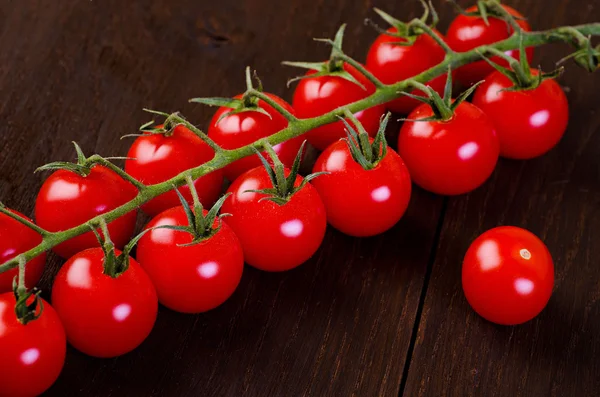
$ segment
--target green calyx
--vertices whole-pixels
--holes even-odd
[[[356,129],[352,127],[348,121],[344,118],[340,117],[346,127],[347,138],[344,138],[347,144],[353,158],[364,170],[370,170],[376,167],[379,163],[387,154],[387,142],[385,136],[385,132],[390,116],[389,112],[382,117],[378,131],[372,143],[368,134],[362,125],[354,115],[349,110],[345,109],[344,115],[355,125]]]
[[[561,28],[561,38],[565,39],[576,48],[576,51],[569,55],[558,61],[557,64],[561,64],[570,59],[574,60],[576,64],[582,67],[589,72],[592,73],[600,69],[600,45],[593,47],[591,40],[591,36],[585,36],[577,30],[570,27]]]
[[[188,226],[174,226],[166,225],[160,227],[189,233],[193,237],[192,242],[181,246],[189,246],[197,244],[215,235],[221,229],[221,218],[232,214],[218,214],[223,204],[231,193],[222,196],[211,208],[205,215],[191,176],[187,175],[186,178],[187,185],[191,192],[193,199],[193,211],[183,196],[176,188],[175,190],[179,198],[187,218],[188,222]],[[216,225],[214,221],[218,221]]]
[[[380,33],[385,35],[402,39],[391,44],[403,46],[411,46],[421,34],[426,34],[436,27],[439,21],[439,17],[431,1],[420,0],[424,10],[423,15],[407,23],[399,20],[377,8],[373,10],[387,23],[396,29],[394,33],[380,27],[369,19],[365,19],[365,23],[371,26]],[[431,15],[431,22],[427,21]]]
[[[266,170],[273,187],[259,190],[248,190],[248,192],[253,192],[267,195],[258,201],[269,200],[279,205],[284,205],[290,200],[293,195],[299,191],[311,180],[321,175],[326,174],[326,172],[319,172],[308,175],[304,178],[298,186],[294,186],[298,174],[304,151],[306,141],[303,142],[299,150],[292,167],[287,177],[285,176],[283,164],[278,157],[271,145],[265,141],[263,147],[270,157],[273,163],[273,167],[258,150],[254,149]]]
[[[15,314],[17,318],[23,325],[27,325],[31,321],[38,319],[42,315],[44,307],[43,302],[39,295],[42,292],[36,288],[28,291],[25,285],[25,271],[26,261],[22,256],[18,258],[19,264],[19,270],[18,275],[13,280],[13,292],[16,300],[15,309]]]
[[[429,105],[432,109],[434,114],[433,116],[416,120],[402,119],[408,121],[449,121],[453,116],[456,108],[470,96],[471,94],[483,81],[478,82],[462,93],[454,100],[452,98],[452,74],[449,66],[448,70],[446,83],[443,97],[430,87],[419,83],[415,84],[411,84],[413,88],[423,91],[426,95],[424,97],[405,92],[401,93],[404,95],[420,101]]]
[[[446,0],[453,5],[457,12],[465,16],[482,18],[485,24],[489,26],[489,18],[492,17],[504,20],[509,24],[514,25],[513,21],[518,20],[524,20],[524,18],[520,18],[513,16],[502,7],[500,0],[480,0],[476,2],[477,9],[476,11],[468,12],[458,5],[455,0]]]
[[[322,62],[292,62],[286,61],[282,62],[283,65],[302,68],[316,72],[309,75],[298,76],[288,80],[287,84],[288,88],[292,82],[307,78],[312,78],[324,76],[335,76],[351,82],[366,90],[366,87],[344,68],[344,64],[348,62],[348,57],[342,52],[342,45],[344,32],[346,25],[342,24],[338,30],[333,40],[325,38],[315,38],[314,41],[324,42],[332,46],[332,50],[328,61]]]
[[[246,81],[247,89],[241,98],[227,98],[221,97],[199,98],[193,98],[189,100],[189,102],[205,104],[211,106],[216,106],[230,108],[231,110],[222,114],[216,122],[217,125],[224,117],[250,111],[262,113],[271,118],[271,115],[263,108],[259,106],[259,99],[262,99],[262,95],[258,95],[263,92],[263,88],[262,83],[255,70],[253,76],[257,84],[256,89],[253,85],[252,80],[252,76],[250,67],[247,67],[245,71],[246,75]]]
[[[53,171],[62,169],[70,171],[76,173],[81,176],[86,177],[91,171],[91,169],[94,163],[87,160],[89,159],[84,155],[82,150],[76,142],[72,142],[75,148],[77,155],[77,163],[67,162],[52,162],[44,165],[37,168],[34,172],[49,171]]]
[[[491,48],[488,49],[487,54],[496,56],[501,58],[509,64],[510,68],[503,67],[481,53],[482,58],[496,70],[504,75],[511,80],[514,86],[503,89],[502,91],[520,91],[537,89],[543,81],[550,79],[554,79],[560,76],[565,68],[561,67],[551,72],[547,73],[538,68],[538,74],[533,74],[526,55],[526,50],[523,44],[523,34],[521,30],[520,34],[519,61],[501,51]]]

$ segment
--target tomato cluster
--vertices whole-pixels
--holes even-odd
[[[159,302],[170,309],[185,313],[202,313],[222,305],[234,293],[242,278],[244,262],[260,270],[275,272],[293,269],[311,258],[323,242],[327,224],[346,234],[359,237],[372,236],[388,231],[402,218],[410,202],[412,180],[423,189],[442,195],[465,194],[483,184],[493,172],[499,156],[525,160],[547,152],[561,139],[568,121],[567,99],[558,84],[535,71],[521,70],[531,85],[514,89],[515,79],[500,72],[509,65],[502,55],[488,60],[499,65],[497,72],[486,60],[467,65],[414,89],[411,95],[352,114],[347,111],[343,119],[308,131],[308,141],[321,152],[310,176],[300,176],[297,171],[305,150],[301,137],[273,146],[263,144],[264,150],[194,180],[189,175],[186,187],[157,196],[140,208],[153,218],[130,244],[136,220],[135,210],[108,224],[90,231],[52,248],[67,260],[54,280],[51,303],[40,301],[45,308],[39,318],[26,322],[12,309],[18,302],[10,291],[16,270],[0,275],[0,329],[0,348],[5,356],[0,363],[0,395],[35,395],[47,389],[57,377],[64,363],[66,341],[80,351],[95,357],[115,357],[135,349],[150,333],[156,320]],[[379,36],[369,50],[365,66],[343,62],[336,56],[342,37],[336,38],[333,56],[301,77],[290,104],[269,92],[259,99],[242,93],[232,100],[239,108],[224,105],[216,111],[208,127],[208,137],[224,149],[237,149],[288,127],[289,120],[284,113],[301,118],[314,117],[365,98],[376,90],[362,67],[388,85],[412,77],[442,62],[449,49],[460,52],[507,38],[511,33],[505,22],[491,15],[485,22],[474,7],[454,20],[445,36],[433,28],[430,33],[416,32],[381,13],[393,26]],[[52,233],[66,230],[119,207],[137,197],[136,180],[147,185],[158,184],[211,160],[216,154],[204,136],[166,118],[165,124],[146,129],[131,145],[124,168],[134,181],[103,165],[88,163],[81,153],[78,164],[58,169],[45,180],[36,200],[35,217],[40,227]],[[546,246],[531,233],[514,227],[500,227],[482,234],[470,247],[464,259],[462,278],[466,298],[480,316],[500,324],[519,324],[532,318],[544,308],[552,293],[554,274],[552,260]],[[0,214],[0,264],[41,243],[41,235],[6,214]],[[399,131],[396,151],[387,146],[384,134],[389,115],[384,117],[385,108],[408,116]],[[45,254],[30,261],[19,287],[34,288],[44,270]],[[485,77],[485,82],[476,88],[472,103],[464,101],[467,95],[451,98],[452,76],[464,87],[471,87]],[[514,9],[503,6],[526,32],[531,28]],[[129,256],[130,248],[138,241],[137,260]],[[225,177],[231,183],[225,196],[220,198]],[[520,58],[518,50],[506,55]],[[529,60],[533,51],[525,50]]]

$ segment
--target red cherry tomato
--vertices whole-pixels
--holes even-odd
[[[500,156],[516,159],[528,159],[542,155],[555,146],[563,135],[567,127],[568,119],[568,101],[563,91],[557,82],[551,79],[543,81],[536,89],[513,92],[514,91],[501,91],[513,85],[509,78],[496,71],[486,78],[485,82],[476,89],[473,103],[487,114],[494,124],[500,144]],[[532,70],[533,75],[537,75],[538,71]]]
[[[112,171],[102,166],[94,166],[89,175],[83,177],[71,171],[59,170],[51,174],[42,186],[36,200],[35,217],[39,226],[51,232],[62,231],[86,222],[96,216],[110,211],[133,199],[137,193],[135,188]],[[136,219],[136,212],[132,211],[107,225],[112,239],[117,247],[123,247],[130,238],[134,230]],[[100,246],[94,234],[90,231],[56,246],[53,251],[63,258],[67,258],[87,248]]]
[[[17,221],[4,214],[0,214],[0,264],[1,264],[36,246],[42,242],[42,237],[36,232]],[[44,270],[47,255],[43,253],[27,263],[25,275],[25,284],[27,288],[33,288],[38,282]],[[18,268],[0,274],[0,293],[8,292],[12,291],[12,287],[13,279],[18,275]],[[19,212],[11,209],[10,211],[24,218],[29,219]]]
[[[428,34],[421,34],[411,46],[394,44],[405,42],[405,39],[383,34],[381,34],[370,47],[367,58],[366,67],[385,84],[392,84],[412,77],[442,62],[445,57],[445,52]],[[402,97],[386,104],[387,108],[392,111],[404,114],[408,114],[422,102],[408,97]],[[443,75],[434,79],[427,84],[442,96],[447,76]],[[391,27],[388,32],[395,33],[398,29]],[[422,91],[414,91],[413,94],[424,95]],[[435,32],[441,37],[441,33]]]
[[[114,278],[104,273],[104,254],[101,248],[92,248],[79,253],[72,257],[64,264],[55,278],[52,290],[52,302],[64,326],[69,343],[78,350],[90,356],[105,358],[118,356],[130,352],[142,343],[149,334],[156,320],[158,305],[156,291],[149,277],[135,260],[131,259],[129,267],[126,271]]]
[[[210,146],[183,125],[178,125],[171,136],[166,136],[162,134],[147,134],[135,140],[129,150],[127,157],[132,159],[125,161],[125,171],[144,184],[156,184],[167,180],[190,168],[196,167],[214,158],[214,151]],[[223,171],[219,169],[197,179],[194,183],[200,199],[203,205],[208,207],[212,206],[220,194],[223,182]],[[141,207],[143,211],[153,216],[167,209],[179,205],[180,201],[175,191],[170,191],[155,198]],[[184,186],[179,189],[188,202],[193,202],[188,186]]]
[[[542,241],[529,231],[516,227],[497,227],[482,234],[470,246],[464,259],[462,270],[462,286],[468,302],[479,315],[492,322],[504,325],[513,325],[525,322],[539,314],[548,302],[552,292],[554,281],[554,269],[551,255]]]
[[[225,149],[236,149],[273,134],[287,127],[288,121],[277,111],[260,99],[258,105],[267,112],[270,116],[254,111],[248,111],[226,116],[217,123],[220,117],[232,109],[224,107],[219,108],[212,118],[208,130],[208,136]],[[303,141],[303,137],[297,137],[277,145],[273,147],[279,158],[286,167],[291,167]],[[224,168],[224,174],[231,181],[246,171],[261,165],[260,161],[257,156],[251,156],[236,161]],[[272,94],[265,93],[272,99],[292,114],[295,112],[290,105],[282,99]],[[237,95],[235,99],[241,99],[243,95]]]
[[[398,154],[389,147],[386,155],[372,170],[366,170],[354,160],[345,141],[340,140],[331,145],[320,155],[315,164],[313,172],[329,172],[329,174],[320,176],[312,181],[325,205],[328,222],[337,229],[346,234],[354,236],[372,236],[383,232],[391,228],[402,217],[409,203],[411,191],[411,181],[407,168]]]
[[[260,190],[273,187],[264,167],[257,167],[241,175],[230,187],[228,191],[233,194],[225,201],[221,212],[233,214],[224,220],[233,230],[238,237],[242,246],[245,260],[250,265],[262,270],[271,271],[284,271],[298,266],[309,259],[316,251],[323,240],[326,227],[325,208],[315,188],[308,184],[294,194],[286,204],[279,205],[269,200],[259,200],[266,195],[260,193],[248,192],[248,190]],[[301,183],[302,177],[298,176],[296,180],[296,187]],[[286,169],[286,176],[290,172]]]
[[[63,367],[66,353],[66,341],[65,332],[57,314],[50,304],[43,300],[43,311],[38,319],[32,320],[25,325],[18,320],[15,313],[15,298],[12,292],[0,294],[0,397],[20,397],[37,396],[49,388],[57,379]]]
[[[337,76],[310,77],[300,80],[294,93],[293,106],[299,118],[310,118],[318,116],[342,106],[364,99],[375,91],[375,87],[366,78],[350,65],[345,64],[343,68],[362,84],[364,88],[354,83]],[[315,128],[307,133],[307,138],[310,143],[319,150],[323,150],[339,138],[346,137],[344,124],[340,121]],[[374,136],[378,129],[380,119],[386,109],[383,105],[378,105],[356,113],[355,115],[370,135]],[[307,75],[315,74],[315,71],[308,71]]]
[[[193,237],[190,233],[165,229],[156,229],[149,232],[138,242],[137,259],[152,280],[157,290],[159,302],[171,309],[187,313],[205,312],[222,304],[233,294],[241,279],[244,262],[242,249],[237,237],[227,224],[221,221],[221,227],[214,235],[199,243],[189,246],[181,246],[191,242]],[[165,211],[154,218],[145,228],[167,225],[189,226],[183,207],[176,207]],[[219,221],[215,221],[215,228]]]
[[[458,52],[465,52],[482,45],[491,44],[506,39],[512,34],[513,30],[508,26],[506,22],[500,19],[492,17],[488,18],[489,25],[480,17],[475,17],[458,15],[451,24],[446,35],[446,41],[452,49]],[[454,75],[459,82],[465,86],[469,86],[486,78],[486,76],[495,70],[485,61],[478,61],[456,69]],[[524,18],[519,12],[508,6],[502,5],[509,13],[518,18]],[[531,26],[523,19],[517,20],[517,22],[525,31],[531,31]],[[503,66],[508,67],[508,63],[500,57],[491,57],[493,61]],[[533,59],[533,48],[530,47],[526,49],[526,54],[530,63]],[[518,59],[520,55],[518,50],[506,51],[506,54]],[[472,6],[465,11],[472,12],[477,11],[477,6]]]
[[[479,109],[470,103],[464,102],[457,107],[453,118],[445,122],[427,121],[405,122],[400,131],[398,141],[398,151],[408,168],[413,181],[426,190],[443,195],[456,195],[469,192],[484,183],[492,173],[498,160],[499,145],[491,120]],[[407,118],[412,119],[419,119],[433,116],[433,111],[429,105],[423,104],[415,109]]]

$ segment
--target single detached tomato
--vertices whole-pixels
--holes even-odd
[[[442,62],[445,57],[445,52],[433,38],[426,34],[420,34],[412,45],[400,45],[396,43],[405,43],[405,39],[385,34],[381,34],[370,47],[367,58],[366,67],[370,71],[385,84],[392,84],[412,77]],[[408,97],[402,97],[386,104],[387,108],[397,113],[407,114],[422,102]],[[443,96],[446,80],[446,74],[432,80],[426,84]],[[397,32],[397,28],[393,27],[387,31],[393,33]],[[412,94],[425,95],[420,91],[416,91]],[[441,37],[441,33],[435,32]]]
[[[66,353],[66,341],[65,332],[57,314],[50,304],[43,300],[43,310],[40,317],[23,324],[17,317],[15,313],[16,298],[12,292],[0,294],[0,397],[31,397],[39,395],[49,388],[57,379],[63,367]]]
[[[163,182],[190,168],[200,166],[213,158],[215,153],[209,145],[183,125],[178,125],[170,136],[162,134],[147,134],[136,139],[131,146],[127,155],[128,159],[125,163],[125,171],[136,179],[147,185]],[[223,182],[223,175],[222,170],[217,170],[197,179],[194,184],[202,204],[209,207],[214,203],[220,194]],[[143,211],[153,216],[167,209],[179,205],[179,199],[175,191],[169,191],[153,199],[141,207]],[[189,203],[193,201],[188,186],[180,187],[180,191]]]
[[[222,304],[233,294],[241,279],[244,262],[242,249],[238,239],[229,226],[220,220],[215,220],[214,229],[221,222],[220,227],[215,234],[194,245],[183,246],[192,242],[193,237],[190,233],[166,229],[155,229],[144,235],[138,244],[137,258],[152,280],[157,290],[159,302],[171,309],[187,313],[205,312]],[[182,206],[169,209],[156,216],[146,227],[146,229],[164,225],[181,226],[188,226],[188,220]]]
[[[494,43],[508,38],[513,32],[512,28],[508,25],[506,21],[493,17],[488,17],[488,25],[482,17],[477,17],[458,15],[451,24],[446,35],[446,40],[452,49],[458,52],[465,52],[471,50],[476,47]],[[486,62],[482,60],[461,67],[455,70],[454,75],[461,84],[468,86],[484,79],[495,70]],[[523,15],[509,6],[502,5],[509,13],[517,18],[518,25],[525,31],[531,31],[530,25],[523,19]],[[507,62],[499,57],[492,57],[491,60],[503,66],[508,67]],[[519,60],[519,50],[506,51],[506,54]],[[533,58],[533,47],[526,48],[527,57],[530,63]],[[465,11],[469,12],[473,12],[477,11],[477,6],[472,6]]]
[[[270,116],[254,111],[246,111],[226,116],[219,120],[225,113],[232,110],[226,107],[219,108],[212,118],[208,130],[208,136],[225,149],[235,149],[246,145],[273,134],[287,127],[289,123],[283,116],[264,101],[259,100],[257,105],[267,112]],[[303,137],[297,137],[274,146],[273,148],[284,165],[291,167],[295,157],[303,141]],[[261,164],[257,156],[250,156],[245,158],[238,160],[224,168],[224,174],[231,182],[244,172]],[[272,99],[292,114],[295,112],[290,105],[282,99],[272,94],[265,93]],[[241,99],[243,95],[237,95],[235,99]]]
[[[36,232],[8,216],[0,213],[0,264],[1,264],[34,247],[42,242],[42,237]],[[26,266],[25,277],[25,284],[27,288],[33,288],[38,282],[44,270],[46,259],[46,254],[44,253],[29,261]],[[18,275],[18,268],[0,274],[0,293],[12,291],[12,287],[13,279]],[[31,220],[22,214],[14,210],[10,211],[26,219]]]
[[[411,191],[411,180],[407,169],[403,161],[397,153],[388,147],[386,154],[373,169],[366,170],[354,160],[345,140],[340,140],[328,147],[319,157],[314,166],[313,172],[328,172],[329,174],[322,175],[312,181],[325,205],[328,222],[337,229],[346,234],[354,236],[372,236],[383,232],[391,228],[402,217],[409,203]]]
[[[133,199],[137,193],[135,187],[122,179],[114,172],[102,166],[97,165],[92,167],[89,175],[83,176],[68,170],[58,170],[51,174],[42,186],[36,200],[35,217],[39,226],[51,232],[62,231],[80,225],[99,215],[110,211]],[[109,224],[108,228],[113,241],[117,247],[123,247],[130,238],[134,230],[136,219],[136,211],[131,211]],[[68,258],[76,253],[91,247],[100,246],[94,234],[90,231],[56,246],[53,251],[63,258]]]
[[[426,190],[443,195],[456,195],[469,192],[484,183],[493,172],[499,156],[499,144],[492,122],[479,108],[467,102],[462,102],[456,109],[452,118],[447,121],[406,121],[401,128],[398,140],[398,151],[408,168],[414,182]],[[415,109],[407,119],[420,119],[433,116],[432,108],[426,103]]]
[[[364,86],[362,87],[352,82],[337,76],[308,77],[300,80],[294,93],[293,106],[299,118],[309,118],[316,117],[340,107],[368,97],[375,91],[375,87],[366,78],[350,65],[344,63],[344,69]],[[340,121],[315,128],[307,133],[307,138],[310,143],[319,150],[323,150],[335,141],[346,136],[344,124]],[[378,129],[380,119],[386,109],[383,105],[378,105],[356,113],[356,117],[371,136],[375,135]],[[307,72],[307,76],[316,73],[312,70]]]
[[[221,212],[233,214],[224,220],[233,230],[238,237],[242,246],[245,260],[250,265],[262,270],[271,271],[284,271],[298,266],[309,259],[316,251],[323,240],[326,228],[326,216],[324,206],[315,188],[308,183],[300,190],[293,194],[287,203],[280,205],[270,200],[264,199],[268,195],[248,191],[268,189],[274,187],[264,167],[257,167],[243,174],[235,180],[227,191],[233,194],[225,201]],[[295,187],[300,185],[302,177],[297,176]],[[285,175],[290,174],[286,168]]]
[[[548,302],[552,292],[554,281],[554,269],[551,255],[542,241],[529,231],[516,227],[505,226],[489,230],[477,238],[470,246],[465,256],[462,269],[462,286],[468,302],[479,315],[492,322],[504,325],[513,325],[525,322],[539,314]]]
[[[156,320],[158,305],[156,291],[149,277],[135,260],[130,259],[129,268],[118,276],[112,277],[104,273],[104,265],[105,255],[101,248],[91,248],[75,255],[64,264],[55,278],[52,290],[52,302],[64,326],[69,343],[78,350],[90,356],[105,358],[118,356],[130,352],[142,343],[149,334]]]
[[[497,71],[489,76],[476,90],[473,103],[489,116],[496,129],[500,145],[500,156],[516,159],[528,159],[542,155],[555,146],[563,135],[567,127],[568,119],[568,101],[563,91],[557,82],[552,79],[545,80],[535,89],[519,91],[501,91],[514,85],[509,78]],[[538,71],[532,69],[532,75],[537,75]]]

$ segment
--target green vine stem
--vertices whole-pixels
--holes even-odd
[[[216,149],[214,158],[204,164],[186,171],[164,182],[141,188],[134,199],[109,212],[96,217],[81,225],[59,232],[46,234],[39,245],[0,265],[0,274],[16,267],[20,261],[28,261],[61,243],[89,231],[88,223],[98,224],[101,218],[108,223],[135,209],[159,195],[185,184],[187,174],[195,179],[228,165],[235,161],[263,150],[265,142],[271,145],[276,145],[290,139],[301,135],[320,126],[338,121],[345,113],[346,109],[353,113],[399,98],[403,92],[408,91],[417,83],[425,83],[447,72],[449,68],[453,69],[481,59],[481,54],[488,54],[492,48],[499,51],[518,50],[520,43],[520,35],[515,33],[508,38],[492,45],[481,46],[467,52],[459,53],[449,53],[441,63],[410,79],[377,88],[373,94],[366,98],[317,117],[305,119],[292,119],[286,128],[268,137],[234,150]],[[542,31],[523,33],[523,46],[532,47],[555,42],[572,43],[575,30],[584,37],[600,36],[600,23],[591,23],[572,27],[566,26]],[[190,129],[198,129],[180,116],[173,116],[169,121],[186,125]],[[203,133],[198,135],[205,141],[207,137]]]

